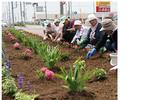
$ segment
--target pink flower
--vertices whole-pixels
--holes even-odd
[[[13,48],[17,49],[21,49],[20,45],[17,41],[13,46]]]
[[[54,72],[49,70],[46,70],[45,73],[45,78],[48,80],[52,80],[54,77]]]
[[[28,53],[32,53],[33,52],[29,49],[27,48],[23,50],[25,51],[24,52]]]
[[[41,70],[41,72],[45,73],[47,69],[48,71],[48,68],[47,67],[43,67],[39,70]]]
[[[27,57],[32,58],[32,51],[31,50],[26,48],[27,49],[24,49],[23,55]]]

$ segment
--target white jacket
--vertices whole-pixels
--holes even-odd
[[[71,43],[73,43],[77,42],[77,45],[78,43],[81,39],[85,39],[87,37],[88,29],[87,27],[83,26],[82,26],[80,30],[77,30],[75,35],[72,40]]]

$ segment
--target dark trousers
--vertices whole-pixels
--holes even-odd
[[[72,40],[76,33],[74,32],[68,32],[64,34],[63,37],[64,41],[71,43]]]
[[[107,41],[105,45],[105,46],[107,50],[112,52],[116,52],[117,48],[117,44],[118,43],[114,42]]]

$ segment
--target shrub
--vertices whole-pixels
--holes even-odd
[[[74,67],[74,73],[72,68],[71,66],[69,72],[68,72],[63,68],[65,67],[61,67],[61,70],[63,74],[55,74],[55,75],[65,81],[66,85],[64,87],[68,88],[71,92],[77,92],[82,91],[86,88],[85,87],[86,82],[94,76],[95,70],[86,71],[85,68],[85,61],[80,59],[76,60],[73,67]]]

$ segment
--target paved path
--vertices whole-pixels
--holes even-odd
[[[43,29],[44,29],[42,26],[38,25],[26,25],[26,27],[23,27],[15,26],[16,29],[21,29],[32,33],[40,36],[44,37]]]

